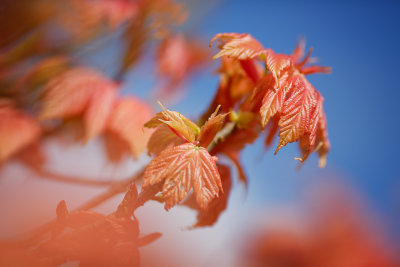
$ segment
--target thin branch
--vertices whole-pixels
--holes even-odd
[[[73,176],[69,176],[64,174],[54,173],[50,171],[46,170],[41,167],[33,166],[29,166],[32,171],[36,174],[36,178],[50,180],[58,182],[70,183],[75,184],[87,186],[111,186],[116,185],[120,183],[119,181],[111,180],[106,180],[104,181],[85,178]]]

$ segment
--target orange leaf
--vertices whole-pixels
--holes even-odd
[[[282,107],[284,102],[286,93],[285,82],[280,82],[280,87],[276,88],[273,78],[271,74],[263,77],[259,84],[254,92],[253,97],[260,97],[263,95],[261,102],[260,112],[261,118],[262,127],[264,128],[270,119],[272,117],[276,114],[281,112]],[[288,75],[284,75],[286,79]]]
[[[90,105],[88,106],[86,111],[84,115],[85,135],[85,141],[87,141],[91,138],[103,132],[104,129],[106,128],[107,122],[114,106],[116,99],[116,91],[114,87],[104,87],[104,90],[99,90],[93,93]]]
[[[281,73],[284,70],[288,68],[293,64],[292,59],[291,57],[283,54],[275,54],[272,49],[267,49],[264,54],[265,56],[265,61],[267,69],[271,72],[274,78],[276,83],[276,87],[277,87],[281,86],[279,85]]]
[[[133,97],[126,97],[118,100],[115,107],[112,112],[109,120],[107,130],[112,132],[129,145],[128,149],[130,150],[134,157],[137,157],[140,153],[146,149],[146,145],[151,131],[143,128],[143,124],[151,118],[154,113],[147,103]]]
[[[249,34],[227,33],[222,33],[214,36],[210,42],[210,47],[213,41],[219,40],[222,43],[221,47],[221,51],[216,55],[212,58],[215,59],[224,56],[232,57],[239,60],[244,60],[251,59],[255,58],[261,54],[264,50],[263,46],[255,39]]]
[[[39,118],[44,119],[67,118],[80,115],[84,115],[85,136],[86,140],[100,133],[105,128],[115,97],[115,92],[117,85],[105,78],[100,74],[90,69],[82,68],[75,68],[64,73],[52,79],[45,88],[46,94],[43,101],[43,107]]]
[[[167,210],[183,200],[191,188],[193,188],[197,203],[202,209],[206,209],[211,200],[219,196],[219,190],[222,190],[221,180],[215,163],[216,159],[210,155],[205,148],[196,146],[191,143],[187,143],[164,150],[160,155],[153,159],[147,167],[144,175],[143,186],[144,189],[149,186],[165,180],[162,193],[165,200],[165,209]]]
[[[219,107],[217,107],[217,109],[210,117],[205,124],[201,127],[199,137],[198,136],[199,145],[203,146],[203,147],[207,148],[221,128],[222,128],[224,120],[228,113],[216,115],[219,109]]]
[[[159,103],[165,111],[156,114],[151,120],[144,124],[145,127],[152,128],[158,127],[160,125],[165,124],[169,126],[177,135],[186,141],[191,143],[195,142],[200,131],[200,128],[194,123],[178,112],[174,111],[167,110],[161,103]]]
[[[40,132],[40,127],[33,119],[14,108],[13,108],[11,104],[5,100],[0,99],[0,162],[5,160],[19,151],[25,147],[31,144],[39,138]]]
[[[279,143],[275,153],[276,154],[280,148],[289,143],[300,140],[302,149],[311,150],[315,144],[316,132],[319,119],[319,114],[322,103],[319,94],[305,78],[301,75],[297,75],[292,77],[288,86],[288,96],[282,108],[282,114],[279,121],[280,131],[279,135],[280,137]]]
[[[190,208],[192,208],[198,211],[197,218],[197,222],[191,227],[194,228],[199,227],[210,226],[214,225],[218,220],[222,212],[226,209],[228,202],[229,197],[232,184],[230,168],[226,166],[218,164],[217,166],[221,177],[222,185],[224,193],[219,196],[211,201],[207,210],[203,210],[199,209],[192,194],[187,200],[183,203]]]
[[[164,150],[167,148],[178,145],[182,144],[184,141],[171,131],[169,127],[166,125],[161,125],[153,132],[147,144],[148,154],[149,155],[158,155]]]

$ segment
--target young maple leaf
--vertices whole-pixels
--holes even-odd
[[[150,136],[151,130],[142,128],[143,124],[153,116],[153,111],[147,103],[137,98],[131,97],[125,97],[116,100],[115,105],[109,117],[106,127],[106,145],[109,156],[113,159],[117,161],[121,159],[122,155],[127,154],[132,154],[135,158],[146,149],[147,142]]]
[[[249,127],[245,129],[241,129],[235,128],[231,134],[226,137],[223,141],[218,143],[211,151],[212,154],[216,154],[221,153],[227,156],[232,162],[238,170],[239,178],[246,186],[247,184],[247,177],[244,170],[241,165],[240,160],[240,153],[246,145],[254,142],[257,138],[260,131],[258,124],[256,120],[254,120]]]
[[[227,33],[221,33],[216,35],[212,38],[210,42],[210,46],[214,41],[219,40],[221,43],[220,48],[221,46],[221,51],[216,55],[212,58],[214,59],[218,58],[222,56],[226,56],[241,60],[253,59],[257,57],[264,52],[263,46],[255,39],[249,34]]]
[[[293,61],[294,63],[294,67],[301,73],[305,75],[316,73],[331,73],[331,68],[329,67],[316,65],[310,66],[305,66],[309,63],[311,63],[314,61],[312,57],[311,59],[310,56],[312,51],[312,47],[308,52],[307,55],[303,58],[305,46],[305,42],[304,40],[300,40],[294,50],[292,54]]]
[[[227,56],[240,61],[244,69],[249,76],[251,78],[256,82],[258,79],[253,66],[252,59],[260,59],[264,60],[267,68],[273,75],[278,87],[279,84],[279,79],[281,72],[285,69],[290,67],[293,63],[291,57],[283,54],[275,54],[272,49],[264,49],[262,45],[254,38],[249,34],[227,33],[224,33],[215,35],[209,44],[219,39],[222,44],[221,46],[221,50],[213,59],[223,56]]]
[[[150,128],[155,128],[163,124],[168,125],[173,132],[178,136],[184,140],[184,141],[194,143],[196,140],[200,132],[200,128],[194,123],[190,120],[178,112],[174,111],[167,110],[161,103],[159,103],[164,110],[161,112],[156,114],[151,120],[144,124],[145,127]]]
[[[200,125],[204,124],[211,115],[216,109],[220,105],[220,110],[226,113],[232,110],[244,97],[252,92],[254,88],[255,84],[251,78],[246,74],[241,65],[238,61],[228,57],[221,57],[221,66],[218,71],[220,74],[220,80],[218,88],[213,100],[207,111],[203,115],[200,120]],[[263,70],[261,68],[257,68],[258,75],[262,75]]]
[[[165,210],[169,209],[184,199],[192,187],[198,204],[202,209],[206,209],[209,203],[215,198],[219,196],[219,191],[223,192],[221,181],[216,165],[216,158],[211,156],[205,148],[197,146],[191,143],[186,143],[181,145],[169,148],[160,153],[157,157],[150,162],[145,171],[143,181],[143,190],[150,186],[164,181],[162,190],[162,194],[165,201]]]
[[[217,114],[219,110],[220,106],[218,106],[215,111],[209,118],[203,126],[201,127],[198,139],[200,145],[206,148],[207,148],[214,139],[217,134],[221,129],[223,125],[225,118],[229,113],[221,114],[217,115]]]
[[[279,149],[289,143],[300,140],[300,146],[304,152],[301,161],[304,161],[312,151],[311,151],[314,147],[315,143],[320,114],[320,110],[322,107],[322,99],[319,94],[305,78],[304,76],[298,75],[292,77],[289,82],[288,89],[288,96],[283,105],[279,122],[280,130],[279,134],[280,138],[275,154],[277,153]]]
[[[167,125],[160,125],[152,134],[147,144],[148,155],[158,155],[164,150],[170,147],[176,146],[181,144],[185,141],[180,138],[173,132],[171,130]]]
[[[43,105],[40,117],[42,119],[70,118],[76,116],[83,116],[85,131],[85,139],[86,141],[102,132],[105,128],[115,100],[117,85],[111,81],[105,78],[100,74],[90,69],[82,68],[75,68],[64,73],[52,79],[44,89],[46,93],[43,100]]]
[[[186,206],[197,211],[198,212],[197,217],[197,221],[191,228],[210,226],[214,225],[218,220],[222,212],[226,209],[229,197],[232,184],[230,168],[224,165],[218,164],[217,166],[221,177],[223,192],[219,197],[213,199],[206,210],[199,209],[199,208],[193,194],[183,203]]]
[[[34,143],[39,137],[41,131],[39,126],[32,118],[20,111],[13,107],[12,103],[5,99],[0,99],[0,162],[4,161],[22,149]]]

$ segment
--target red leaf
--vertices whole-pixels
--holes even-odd
[[[210,47],[213,41],[219,40],[222,43],[221,50],[218,54],[213,57],[213,59],[218,58],[224,56],[232,57],[239,60],[243,60],[252,59],[258,57],[264,50],[263,46],[255,39],[249,34],[227,33],[222,33],[214,36],[210,42]]]
[[[19,151],[24,148],[36,141],[39,137],[40,133],[40,127],[33,119],[14,108],[12,106],[10,103],[4,100],[0,99],[0,162],[5,160]]]
[[[291,78],[288,87],[288,96],[282,108],[282,114],[279,121],[280,131],[279,135],[280,137],[279,143],[275,153],[281,148],[287,144],[296,141],[301,141],[301,147],[306,150],[311,151],[314,145],[319,118],[319,110],[322,104],[319,94],[303,76],[297,75]],[[310,152],[306,152],[307,157]]]
[[[211,143],[218,132],[219,132],[223,125],[224,120],[228,113],[216,115],[219,109],[219,107],[217,107],[217,109],[210,117],[205,124],[201,127],[199,137],[198,136],[199,145],[203,146],[203,147],[207,148],[210,143]]]
[[[281,77],[280,87],[276,88],[272,75],[268,75],[263,78],[258,85],[254,93],[253,98],[263,96],[261,103],[260,111],[262,127],[264,128],[270,119],[272,117],[276,114],[281,112],[282,107],[285,99],[286,93],[286,84],[285,80],[287,79],[288,75],[286,74]]]
[[[282,72],[293,64],[292,59],[291,57],[283,54],[275,54],[272,49],[267,49],[265,52],[265,61],[267,69],[271,72],[276,82],[276,87],[280,87],[280,83],[279,85],[281,73]]]
[[[224,193],[219,196],[211,201],[207,210],[201,210],[195,202],[193,195],[192,195],[186,200],[184,204],[190,208],[194,209],[198,211],[197,218],[197,222],[191,227],[194,228],[214,225],[218,220],[222,212],[226,209],[228,202],[229,197],[232,184],[230,168],[226,166],[218,164],[217,166],[221,177],[222,185]]]
[[[149,186],[164,181],[163,189],[162,193],[165,200],[165,209],[167,210],[183,200],[192,187],[198,204],[202,209],[206,209],[211,200],[219,195],[219,190],[222,190],[221,180],[215,163],[216,159],[210,155],[205,148],[196,146],[191,143],[186,143],[181,145],[164,150],[159,156],[152,160],[147,167],[144,175],[143,186],[144,189]]]

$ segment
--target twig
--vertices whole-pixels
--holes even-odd
[[[29,166],[32,171],[37,175],[36,178],[42,179],[46,179],[59,182],[69,183],[87,186],[110,186],[120,184],[121,182],[113,180],[105,180],[107,181],[95,180],[86,178],[64,175],[65,174],[54,173],[50,171],[44,169],[40,167],[30,166]]]

